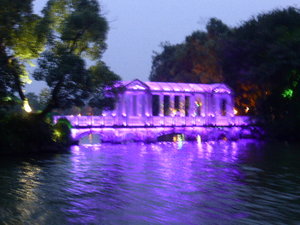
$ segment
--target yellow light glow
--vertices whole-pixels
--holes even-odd
[[[173,142],[177,142],[177,136],[173,136]]]
[[[53,136],[52,140],[56,142],[58,142],[61,138],[62,134],[59,130],[54,130],[53,135]]]
[[[248,113],[250,109],[249,107],[246,107],[245,112]]]
[[[235,107],[234,109],[234,115],[237,115],[238,113],[238,111]]]
[[[32,110],[29,104],[28,99],[25,99],[23,105],[23,109],[28,113],[32,112]]]
[[[61,136],[61,132],[57,130],[54,130],[54,136],[58,138],[62,137]]]
[[[202,140],[200,135],[197,135],[197,143],[200,144],[202,143]]]

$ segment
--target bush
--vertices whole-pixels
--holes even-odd
[[[72,142],[71,135],[71,130],[70,130],[72,127],[70,122],[66,119],[59,119],[57,123],[53,126],[53,137],[55,142],[58,142],[64,144],[69,144]]]
[[[44,152],[57,152],[62,151],[66,149],[65,147],[70,143],[70,130],[67,126],[60,123],[54,126],[52,124],[40,119],[37,115],[33,114],[25,115],[17,114],[12,115],[7,115],[3,117],[0,121],[0,133],[1,137],[0,142],[0,154],[25,154],[35,152],[43,153]],[[63,133],[58,139],[56,136],[57,132]]]

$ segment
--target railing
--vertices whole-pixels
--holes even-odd
[[[105,116],[74,116],[54,116],[54,124],[61,118],[65,118],[71,122],[72,126],[85,127],[99,127],[122,126],[130,127],[133,126],[159,126],[157,127],[166,126],[221,126],[242,126],[252,124],[249,117],[245,116],[238,116],[230,117],[222,116],[214,117],[210,116],[204,117],[162,117],[158,116],[140,117],[127,117]]]

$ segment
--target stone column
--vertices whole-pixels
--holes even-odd
[[[160,106],[159,111],[159,116],[163,117],[164,115],[164,110],[163,112],[164,108],[164,101],[163,100],[164,96],[163,95],[159,95],[159,108]]]
[[[153,115],[152,114],[152,97],[151,99],[152,95],[147,92],[145,92],[144,97],[145,101],[144,105],[145,103],[145,117],[144,115],[145,121],[145,125],[152,125],[151,121],[152,121],[151,119]]]
[[[232,96],[231,96],[229,93],[227,98],[228,100],[228,109],[227,109],[229,113],[229,115],[234,116],[234,105]]]
[[[193,94],[191,95],[190,96],[189,111],[189,117],[194,117],[195,113],[195,95]]]
[[[180,115],[179,113],[180,117],[185,117],[185,96],[184,95],[180,95],[179,98],[179,105]]]
[[[131,96],[127,94],[126,97],[125,101],[126,103],[125,102],[126,106],[125,104],[126,109],[126,113],[127,119],[130,114],[130,110]]]
[[[120,97],[121,99],[121,95],[118,95],[118,96],[117,100],[115,104],[116,116],[115,114],[116,118],[116,124],[119,125],[121,124],[122,113],[121,111],[122,107],[122,103]]]
[[[217,116],[221,116],[221,109],[220,105],[221,101],[219,93],[218,95],[217,93],[214,97],[215,102],[214,100],[215,105],[214,103],[215,109],[214,107],[215,111],[214,109],[215,112],[216,117]]]
[[[146,95],[146,93],[143,93],[141,96],[141,102],[140,100],[141,108],[141,114],[143,118],[145,118],[147,114],[148,103],[148,99]]]
[[[210,101],[209,106],[210,110],[209,111],[209,115],[215,115],[216,117],[217,113],[217,109],[218,110],[216,106],[217,106],[217,99],[215,95],[214,94],[210,94]]]
[[[206,92],[203,96],[203,113],[205,116],[206,117],[208,116],[210,112],[210,108],[208,107],[210,107],[209,94],[207,93]]]
[[[124,93],[123,93],[120,98],[121,108],[121,115],[124,116],[125,116],[126,112],[125,96],[125,94]]]
[[[143,118],[145,118],[146,114],[147,116],[148,103],[148,99],[146,95],[146,93],[143,93],[142,97],[141,95],[142,98],[140,103],[142,107],[142,111],[141,113]]]
[[[169,95],[170,97],[170,103],[169,108],[170,116],[174,116],[174,111],[175,97],[174,95]]]
[[[195,118],[196,112],[196,108],[195,103],[196,97],[194,93],[190,95],[190,104],[189,117],[191,118],[190,123],[191,121],[191,125],[196,125],[196,116]]]
[[[147,104],[146,111],[146,115],[149,116],[153,116],[152,111],[153,113],[152,104],[152,95],[148,93],[146,93],[146,97],[147,101],[146,106]]]
[[[142,93],[138,93],[136,99],[137,97],[136,102],[137,116],[142,117],[144,117],[144,103],[145,105],[144,95]]]

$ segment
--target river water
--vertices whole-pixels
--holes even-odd
[[[159,143],[153,144],[131,143],[119,145],[106,144],[74,146],[69,154],[60,154],[53,156],[19,158],[1,158],[0,163],[0,224],[139,224],[280,224],[300,224],[300,147],[281,144],[265,144],[252,140],[228,141],[221,140],[216,142],[196,143]]]

